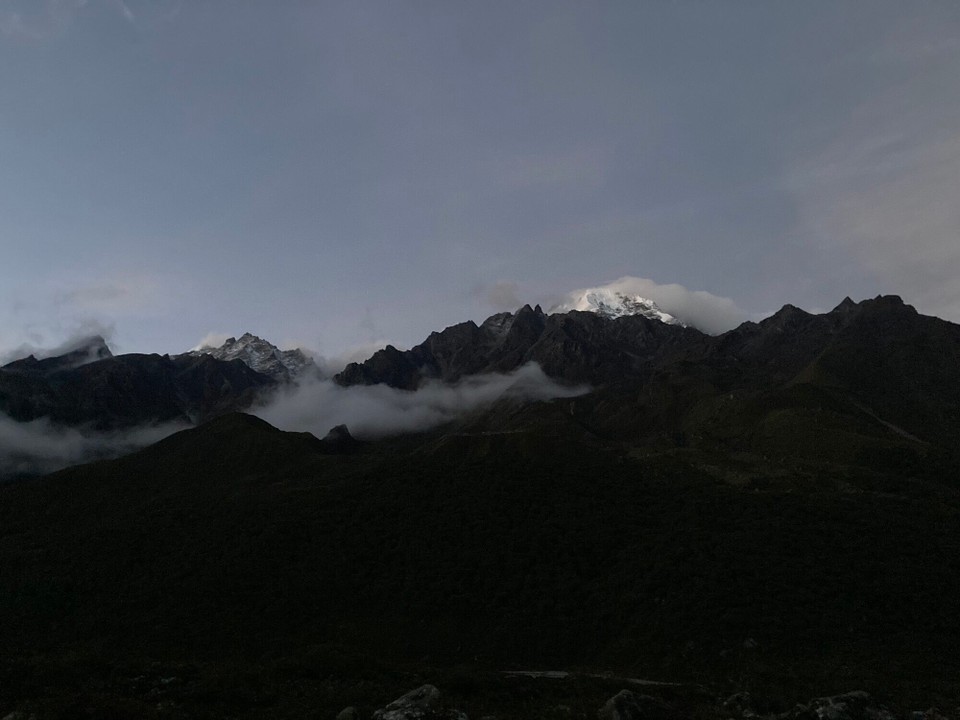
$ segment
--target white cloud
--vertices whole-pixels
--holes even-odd
[[[39,359],[62,355],[77,349],[85,344],[91,337],[99,336],[109,343],[114,334],[114,328],[112,324],[105,324],[96,320],[90,319],[74,323],[65,330],[65,338],[54,345],[43,345],[40,337],[35,338],[36,342],[25,342],[17,346],[0,351],[0,366],[19,359],[33,355]]]
[[[470,376],[452,385],[433,380],[415,391],[400,390],[384,385],[342,387],[329,380],[310,382],[281,392],[266,406],[253,411],[259,417],[284,430],[310,432],[322,438],[334,425],[345,424],[356,437],[369,438],[427,429],[453,420],[464,413],[486,406],[503,397],[534,400],[576,396],[585,393],[588,388],[562,386],[546,376],[537,364],[531,363],[511,373]]]
[[[77,339],[98,334],[122,347],[123,330],[115,332],[117,326],[148,328],[157,321],[181,312],[188,305],[187,292],[176,278],[136,272],[103,273],[85,278],[77,270],[74,275],[65,272],[53,273],[51,277],[17,288],[9,288],[0,301],[0,359],[26,356],[39,350],[56,348]]]
[[[224,344],[232,336],[226,333],[214,332],[210,332],[203,337],[194,347],[190,348],[191,351],[197,351],[206,348],[217,348]]]
[[[172,423],[107,432],[97,432],[82,428],[71,428],[56,425],[43,418],[29,422],[17,422],[0,412],[0,480],[16,475],[49,473],[65,467],[98,459],[117,457],[154,443],[175,432],[184,429],[185,425]]]
[[[559,304],[570,301],[590,291],[603,289],[631,296],[637,295],[653,301],[664,311],[685,323],[707,333],[716,334],[732,329],[747,319],[746,313],[740,309],[732,299],[715,295],[701,290],[690,290],[680,284],[660,284],[650,279],[629,276],[625,276],[601,286],[576,290],[568,294]]]

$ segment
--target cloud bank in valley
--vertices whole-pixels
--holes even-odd
[[[503,397],[521,400],[545,400],[562,397],[573,397],[587,392],[589,388],[564,386],[547,377],[536,363],[530,363],[510,373],[469,376],[452,385],[432,380],[415,391],[400,390],[384,385],[342,387],[329,380],[309,382],[280,392],[265,406],[252,412],[282,430],[307,431],[322,438],[333,426],[344,424],[359,438],[369,439],[407,432],[425,430],[453,420],[466,413],[490,405]]]
[[[689,325],[709,334],[718,334],[734,328],[747,319],[746,313],[740,309],[732,299],[700,290],[690,290],[679,284],[660,284],[650,279],[630,276],[625,276],[604,285],[572,291],[567,294],[559,305],[572,300],[588,292],[596,290],[608,290],[630,296],[637,295],[652,300],[663,310]]]
[[[124,455],[156,442],[188,426],[181,423],[168,423],[99,433],[88,429],[59,426],[44,418],[28,422],[18,422],[0,412],[0,481],[20,476],[45,474],[73,465]]]

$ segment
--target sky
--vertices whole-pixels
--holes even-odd
[[[572,290],[628,279],[665,297],[713,298],[734,316],[755,320],[790,302],[811,311],[827,311],[843,299],[896,293],[925,313],[960,320],[960,2],[765,1],[665,2],[466,1],[0,0],[0,356],[60,344],[77,333],[101,332],[116,352],[181,352],[209,336],[254,333],[284,347],[300,346],[329,356],[364,352],[388,342],[406,348],[447,325],[538,302],[547,307]]]

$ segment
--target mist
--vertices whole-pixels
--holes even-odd
[[[732,299],[715,295],[706,291],[689,289],[677,283],[661,284],[647,278],[624,276],[602,286],[577,290],[567,294],[566,300],[574,299],[591,290],[610,290],[630,296],[638,295],[654,301],[661,309],[688,325],[709,334],[720,334],[736,327],[748,318]]]
[[[115,458],[147,446],[189,426],[183,423],[167,423],[106,432],[57,425],[44,418],[26,422],[18,422],[0,413],[0,481],[19,477],[45,474],[74,465],[101,459]]]
[[[282,389],[267,399],[263,405],[248,411],[283,430],[310,432],[321,438],[334,426],[345,424],[356,438],[368,439],[425,430],[451,421],[468,412],[488,406],[500,399],[540,400],[581,395],[589,391],[587,386],[564,386],[547,377],[536,363],[530,363],[510,373],[469,376],[456,383],[429,381],[416,391],[399,390],[385,385],[343,387],[328,379],[309,379]],[[21,423],[0,413],[0,481],[46,474],[71,466],[96,460],[115,458],[135,451],[191,426],[185,423],[167,423],[110,431],[96,431],[89,428],[60,426],[44,418]]]
[[[100,346],[96,341],[100,339],[109,347],[114,330],[112,325],[94,320],[87,320],[72,329],[64,340],[52,346],[46,346],[29,343],[24,343],[8,349],[0,349],[0,366],[25,358],[31,355],[38,359],[42,359],[60,356],[79,350],[89,350],[90,354],[89,361],[98,359],[97,351]]]
[[[313,381],[283,390],[266,405],[250,412],[281,429],[291,431],[308,431],[321,438],[335,425],[345,424],[353,435],[362,439],[373,439],[393,434],[425,430],[449,422],[466,413],[489,405],[502,398],[522,400],[544,400],[582,395],[590,390],[585,386],[564,386],[547,377],[536,363],[529,363],[510,373],[469,376],[454,384],[429,381],[415,391],[400,390],[384,385],[342,387],[330,380]]]

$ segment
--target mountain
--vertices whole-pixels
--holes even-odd
[[[960,378],[954,369],[960,365],[960,327],[922,314],[895,296],[882,296],[856,303],[846,299],[831,312],[813,316],[789,304],[761,323],[748,322],[718,337],[634,314],[612,318],[597,313],[576,311],[546,316],[539,307],[494,315],[478,326],[469,321],[432,334],[422,343],[404,352],[389,346],[362,363],[349,364],[335,379],[343,385],[380,383],[411,390],[429,379],[455,381],[470,374],[512,371],[528,362],[538,362],[548,376],[573,383],[589,383],[598,389],[591,398],[604,397],[606,412],[589,419],[595,431],[619,436],[733,434],[729,427],[766,418],[763,403],[810,403],[819,408],[840,404],[860,423],[891,424],[914,438],[943,440],[960,431]]]
[[[68,426],[86,425],[103,430],[169,421],[197,422],[233,410],[249,407],[259,392],[276,385],[272,378],[254,371],[240,361],[225,362],[206,355],[197,357],[136,354],[104,357],[77,365],[78,353],[88,359],[90,351],[86,348],[62,356],[38,360],[29,358],[17,361],[0,368],[0,411],[19,423],[45,418],[55,423]]]
[[[537,362],[550,377],[571,382],[612,382],[644,376],[651,362],[676,353],[681,348],[703,344],[708,337],[696,330],[639,315],[625,315],[613,319],[599,313],[578,311],[547,315],[538,307],[526,305],[515,313],[501,313],[490,317],[479,326],[470,321],[433,333],[422,343],[407,351],[388,346],[362,363],[351,363],[334,379],[344,385],[384,383],[398,388],[413,389],[429,378],[453,382],[467,375],[492,372],[509,372],[529,362]]]
[[[32,354],[25,358],[14,361],[3,366],[0,370],[29,374],[47,375],[60,370],[68,370],[92,362],[113,357],[112,353],[102,336],[94,335],[72,343],[68,347],[57,349],[57,354],[38,359]]]
[[[240,360],[256,372],[266,375],[279,382],[287,382],[309,372],[316,372],[317,368],[313,361],[299,349],[281,350],[263,339],[246,332],[238,339],[233,337],[229,338],[218,348],[202,347],[185,354],[194,357],[208,355],[222,361]]]
[[[565,313],[573,310],[596,313],[608,318],[639,315],[649,319],[675,325],[685,325],[680,320],[662,310],[653,301],[638,295],[630,295],[607,288],[593,288],[582,292],[569,300],[550,309],[550,314]]]
[[[538,362],[554,379],[590,383],[588,394],[539,402],[507,396],[434,430],[359,444],[340,426],[323,439],[279,430],[256,418],[228,412],[126,457],[69,468],[43,478],[0,485],[0,711],[57,708],[56,717],[99,716],[85,710],[110,700],[118,717],[206,717],[332,717],[347,704],[378,708],[401,693],[389,683],[415,686],[440,673],[471,703],[471,715],[516,718],[595,717],[599,702],[583,682],[563,701],[540,686],[479,683],[480,673],[511,669],[578,669],[588,675],[662,679],[700,704],[684,717],[748,717],[721,700],[748,691],[760,716],[773,717],[814,696],[862,688],[907,717],[911,708],[956,707],[960,697],[960,460],[960,326],[920,314],[896,296],[880,296],[814,315],[792,306],[718,336],[636,315],[614,317],[580,311],[549,315],[529,306],[434,333],[408,352],[389,347],[340,374],[341,384],[382,382],[405,388]],[[97,384],[101,404],[116,388],[143,387],[117,368],[155,367],[159,388],[167,366],[196,362],[221,382],[228,370],[261,382],[251,393],[277,384],[243,364],[202,357],[119,356],[47,376],[1,370],[0,381]],[[108,418],[125,405],[104,404]]]

